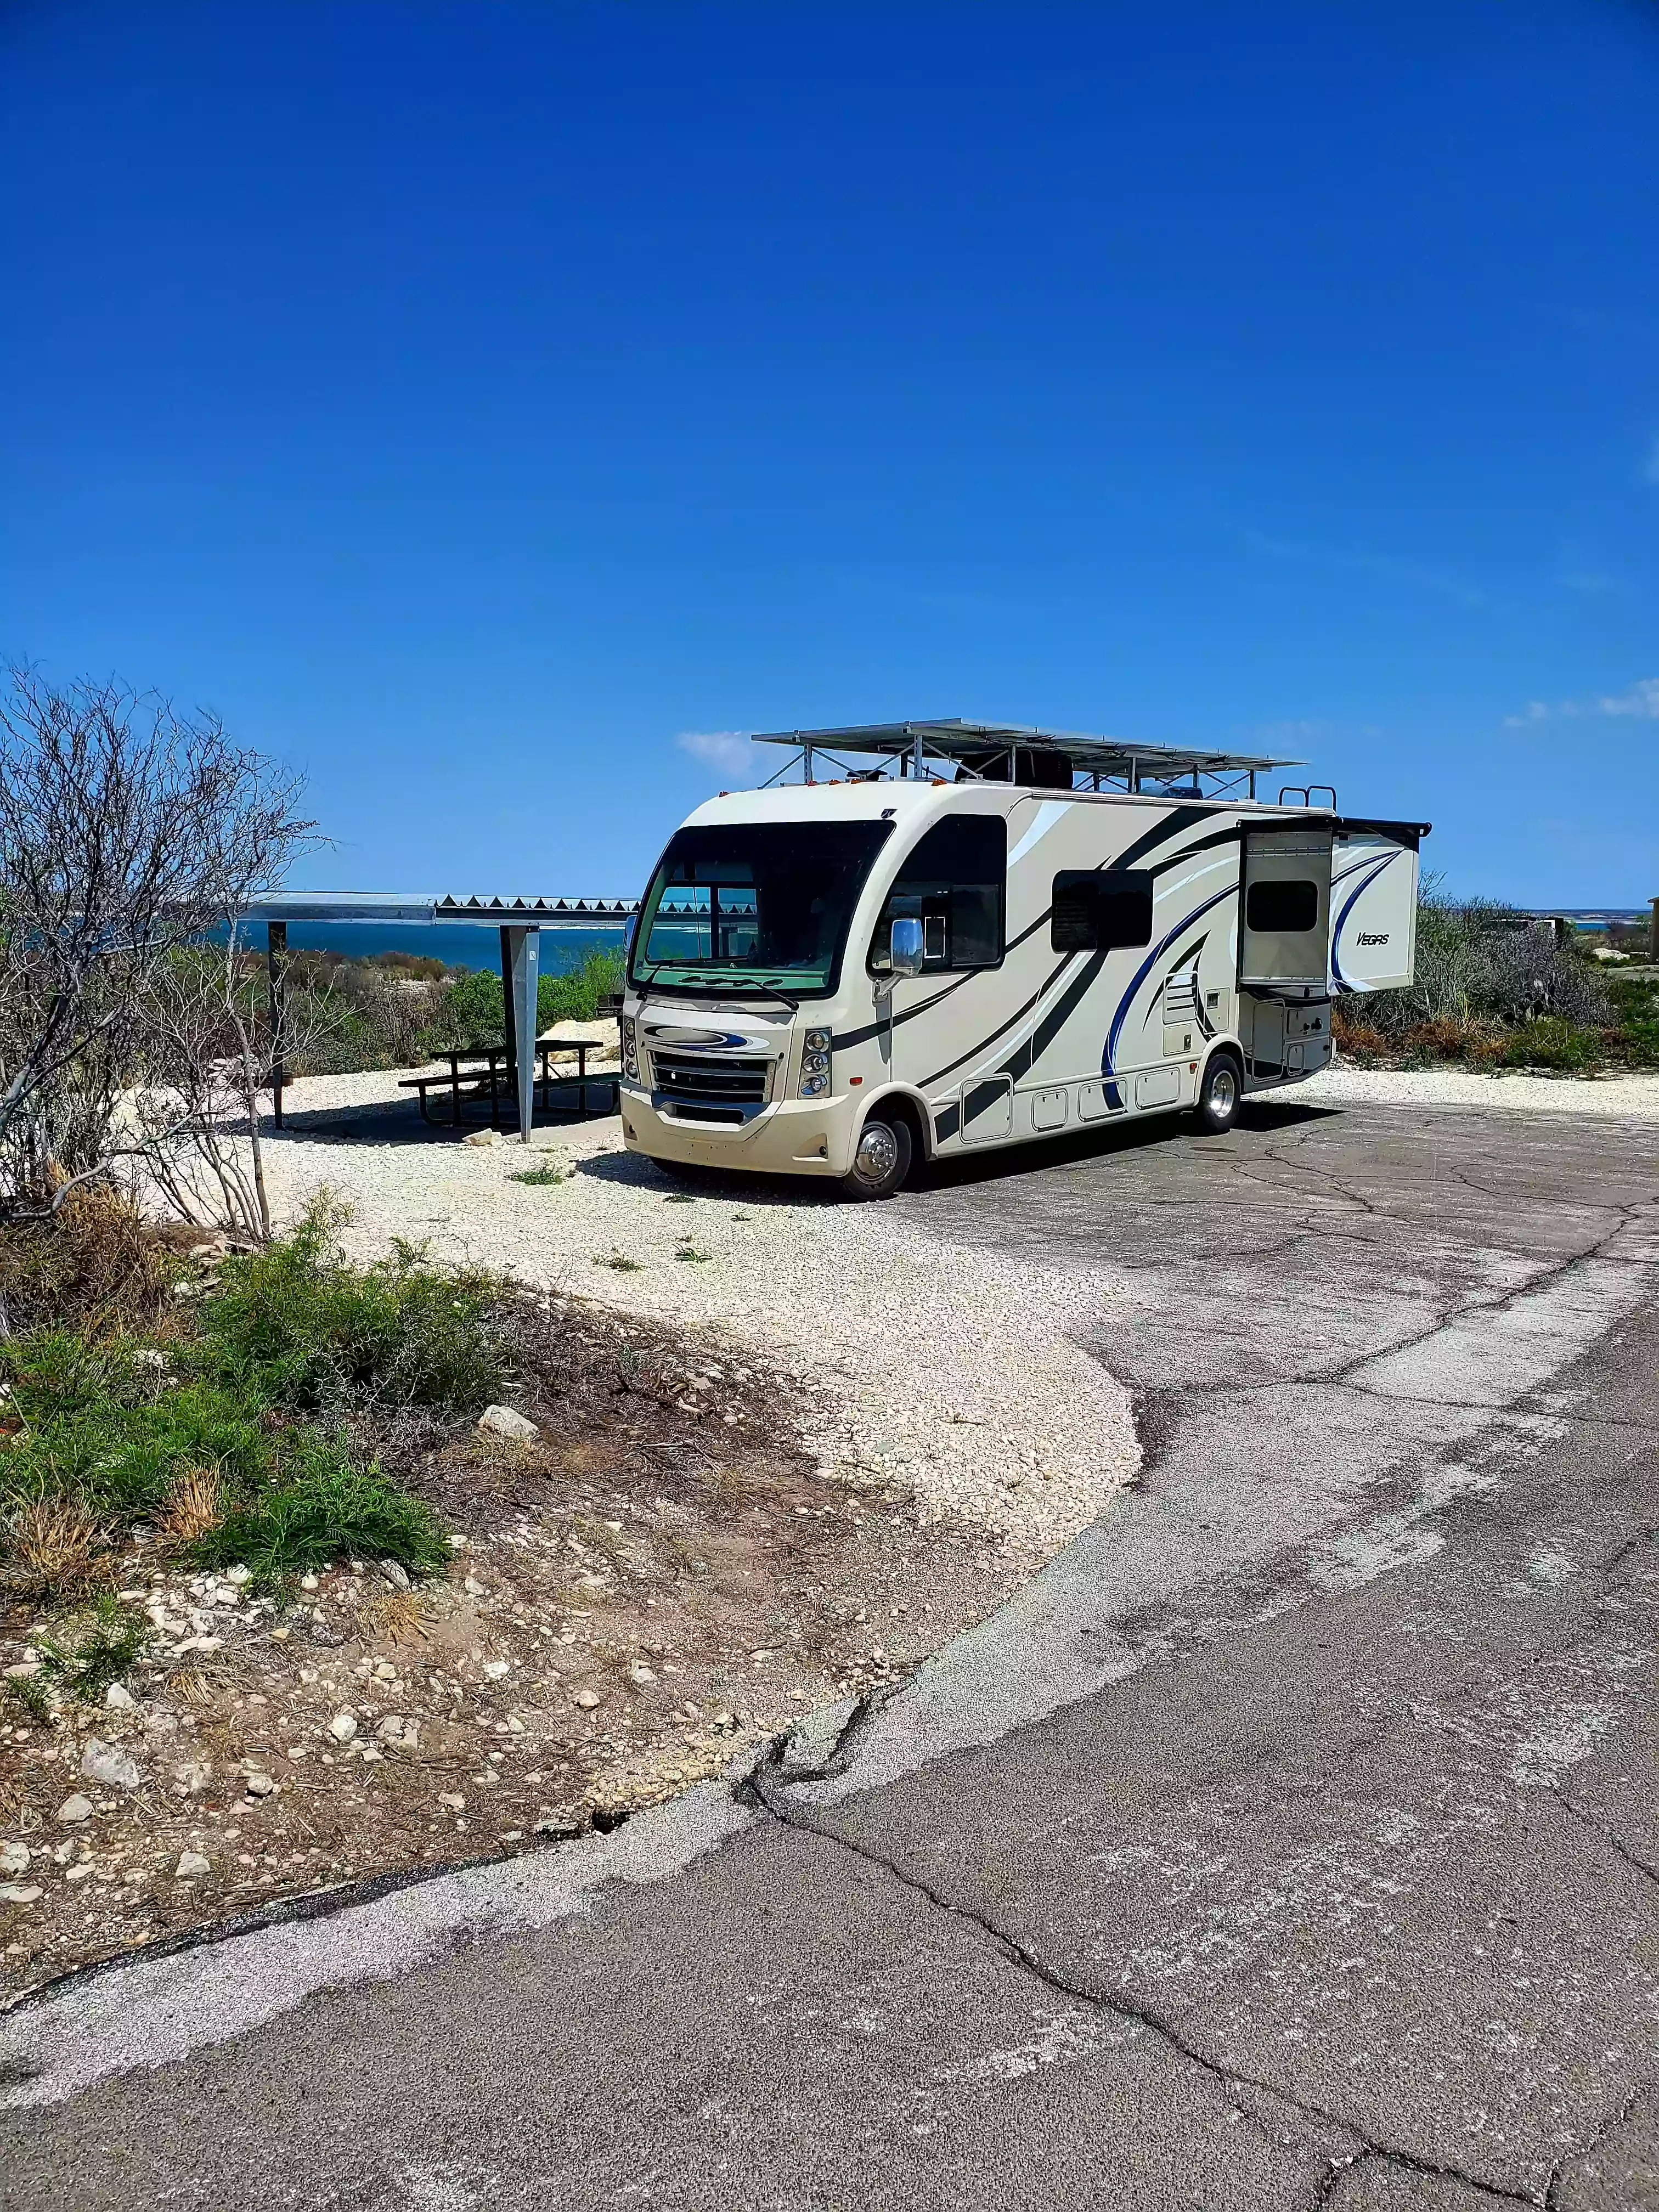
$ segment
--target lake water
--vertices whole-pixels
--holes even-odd
[[[325,950],[359,957],[392,951],[435,957],[452,966],[500,970],[500,939],[497,927],[462,923],[409,924],[291,922],[287,937],[290,950]],[[622,930],[574,931],[542,930],[539,939],[539,967],[542,974],[562,974],[577,966],[590,950],[619,950],[623,941]],[[264,950],[264,927],[255,927],[248,939],[254,950]]]

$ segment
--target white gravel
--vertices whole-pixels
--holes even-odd
[[[1478,1107],[1527,1112],[1571,1113],[1619,1119],[1659,1119],[1659,1073],[1584,1077],[1552,1077],[1508,1073],[1487,1074],[1454,1069],[1393,1071],[1337,1066],[1288,1089],[1284,1097],[1333,1107],[1361,1103],[1414,1106]]]
[[[428,1241],[434,1258],[510,1269],[520,1278],[755,1344],[802,1378],[801,1418],[823,1464],[901,1482],[927,1518],[953,1517],[979,1525],[1033,1560],[1050,1557],[1097,1515],[1139,1462],[1127,1392],[1067,1336],[1066,1321],[1108,1319],[1115,1294],[1104,1282],[946,1243],[892,1206],[847,1204],[820,1187],[778,1177],[677,1204],[673,1187],[648,1162],[623,1152],[616,1119],[480,1149],[421,1127],[411,1104],[389,1113],[396,1078],[375,1074],[297,1082],[288,1095],[291,1114],[364,1108],[348,1142],[320,1143],[311,1135],[270,1140],[268,1171],[276,1211],[290,1218],[323,1183],[351,1204],[353,1250],[378,1255],[394,1236]],[[515,1184],[511,1174],[544,1161],[571,1169],[569,1179],[550,1188]],[[636,1273],[603,1265],[617,1254],[640,1263]],[[688,1246],[708,1259],[677,1261]]]

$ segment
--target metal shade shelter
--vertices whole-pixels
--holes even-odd
[[[1184,783],[1181,795],[1199,798],[1231,796],[1243,783],[1254,800],[1258,774],[1304,763],[1289,758],[1237,753],[1214,749],[1162,746],[1116,738],[1043,730],[1036,727],[952,718],[754,734],[756,741],[790,747],[800,761],[806,783],[816,781],[816,755],[826,753],[844,775],[925,776],[930,763],[949,766],[958,779],[996,781],[1046,788],[1116,789],[1135,794],[1151,787],[1161,787],[1159,796]],[[854,770],[836,757],[842,754],[874,756],[882,765],[869,770]],[[783,781],[791,764],[787,763],[772,781]]]
[[[245,920],[265,925],[272,1011],[279,1014],[283,1001],[283,964],[289,922],[465,923],[498,928],[504,1000],[505,1038],[523,1135],[528,1133],[533,1120],[540,932],[624,927],[637,910],[637,900],[455,894],[320,891],[282,893],[252,901],[244,910]],[[279,1060],[273,1070],[274,1124],[281,1128],[285,1073]]]

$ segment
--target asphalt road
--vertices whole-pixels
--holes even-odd
[[[735,1801],[715,1790],[585,1844],[78,1983],[12,2015],[0,2036],[5,2206],[417,2208],[1633,2208],[1659,2200],[1659,1127],[1514,1114],[1278,1111],[1219,1139],[1126,1132],[1108,1149],[939,1183],[899,1201],[952,1237],[1044,1255],[1076,1285],[1079,1334],[1138,1392],[1149,1454],[1140,1486],[994,1620],[941,1654],[878,1713],[829,1718]]]

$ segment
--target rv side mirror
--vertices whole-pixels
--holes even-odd
[[[891,921],[890,938],[890,965],[894,977],[915,975],[921,972],[924,960],[924,940],[922,922],[916,917],[899,917]]]

